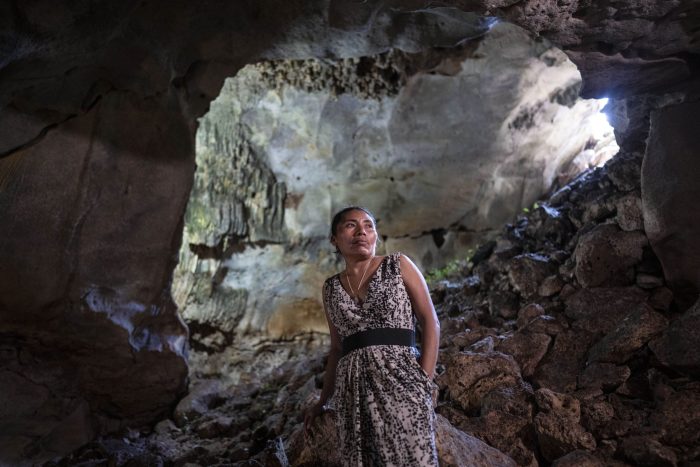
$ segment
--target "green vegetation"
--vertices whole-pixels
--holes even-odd
[[[454,259],[447,263],[444,267],[431,270],[426,273],[425,278],[429,286],[432,286],[441,280],[443,280],[453,276],[463,270],[467,263],[467,261],[462,259]],[[471,249],[469,252],[471,257]]]

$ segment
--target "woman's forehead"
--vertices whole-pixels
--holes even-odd
[[[373,218],[365,212],[361,210],[352,210],[347,212],[343,216],[343,221],[348,221],[352,220],[357,221],[369,221],[374,223]]]

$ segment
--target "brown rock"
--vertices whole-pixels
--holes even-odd
[[[642,304],[628,316],[610,333],[592,347],[588,357],[589,362],[599,362],[624,363],[638,350],[642,348],[654,336],[661,333],[668,325],[666,318],[652,309],[649,305]]]
[[[578,379],[578,384],[579,388],[587,388],[600,389],[607,392],[613,391],[627,380],[631,374],[631,370],[626,366],[620,366],[610,363],[592,363],[586,367],[584,371]]]
[[[468,417],[456,410],[443,407],[441,411],[452,423],[463,431],[474,435],[505,453],[515,460],[519,466],[529,466],[536,467],[538,463],[533,452],[535,448],[534,439],[534,433],[531,428],[531,419],[520,417],[503,412],[491,411],[479,417]]]
[[[650,296],[648,301],[650,305],[655,309],[662,312],[667,312],[669,309],[673,299],[673,292],[666,287],[660,287],[653,290],[652,295]]]
[[[630,311],[646,300],[646,294],[636,287],[614,288],[581,289],[570,296],[565,302],[565,315],[574,321],[573,328],[583,329],[595,334],[608,334],[627,316]]]
[[[518,327],[521,328],[525,326],[538,316],[546,314],[544,308],[540,305],[536,303],[531,303],[520,309],[518,313],[517,324]]]
[[[538,289],[538,294],[543,297],[549,297],[554,295],[560,292],[566,283],[560,276],[556,275],[552,275],[545,278],[539,286]]]
[[[553,272],[554,266],[546,256],[528,253],[519,255],[511,259],[508,265],[508,277],[513,288],[526,298],[531,297],[536,295],[540,283]]]
[[[575,398],[565,394],[557,393],[545,388],[535,391],[535,399],[540,410],[547,413],[554,413],[558,416],[563,418],[570,419],[575,422],[579,422],[580,418],[580,402]]]
[[[481,409],[483,397],[493,390],[502,387],[519,387],[523,383],[518,365],[511,356],[498,352],[481,353],[467,352],[461,352],[451,356],[446,372],[440,379],[444,381],[453,400],[459,403],[467,413],[478,413]]]
[[[677,457],[675,453],[671,448],[664,446],[657,440],[649,436],[633,436],[635,437],[625,438],[620,445],[620,450],[622,456],[637,466],[660,467],[675,467],[677,464]]]
[[[296,429],[289,437],[285,449],[288,460],[291,465],[341,465],[341,460],[338,445],[337,432],[331,411],[327,412],[316,420],[309,436],[306,437],[302,426]]]
[[[667,445],[676,446],[680,445],[695,446],[700,442],[700,388],[679,391],[671,395],[663,402],[652,416],[651,421],[661,434],[660,441]]]
[[[544,457],[549,461],[553,461],[570,452],[579,449],[585,449],[591,451],[596,448],[596,442],[592,435],[584,430],[579,424],[568,418],[559,416],[557,413],[540,413],[535,416],[534,422],[540,449]]]
[[[624,232],[614,225],[610,224],[601,224],[581,237],[574,252],[574,256],[576,264],[575,272],[576,278],[582,286],[588,288],[603,285],[630,285],[634,279],[632,267],[642,260],[642,248],[648,244],[646,236],[639,232]]]
[[[540,362],[532,377],[533,382],[540,387],[546,387],[561,392],[569,392],[575,390],[578,376],[585,362],[585,358],[593,339],[593,335],[585,331],[576,332],[569,330],[556,335],[551,349]]]
[[[588,400],[582,402],[581,409],[581,424],[590,432],[599,437],[600,428],[604,427],[607,423],[611,421],[615,415],[614,407],[608,402],[604,400]]]
[[[552,338],[546,334],[525,332],[517,332],[511,336],[507,337],[496,345],[496,350],[513,356],[520,367],[523,376],[528,377],[533,374],[538,364],[544,356],[549,348]]]
[[[460,467],[464,466],[485,467],[510,466],[514,467],[518,465],[515,461],[505,454],[480,440],[457,429],[443,416],[437,414],[436,425],[436,441],[440,466]]]
[[[587,451],[583,450],[578,450],[570,452],[566,455],[559,458],[552,463],[552,467],[605,467],[606,465],[594,455]]]
[[[696,377],[700,377],[700,340],[700,301],[698,301],[678,319],[672,322],[666,331],[657,339],[651,342],[649,346],[661,363],[682,372],[690,374]]]
[[[515,317],[519,308],[519,301],[517,295],[507,290],[492,289],[489,293],[488,297],[489,307],[489,313],[493,316],[499,316],[507,319],[511,319]]]

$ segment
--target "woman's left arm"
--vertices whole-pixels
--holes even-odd
[[[437,360],[440,334],[440,328],[439,323],[424,277],[412,261],[406,255],[400,255],[400,264],[401,274],[415,314],[422,330],[422,336],[420,365],[431,378],[433,377]]]

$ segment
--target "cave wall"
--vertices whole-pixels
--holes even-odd
[[[244,64],[266,59],[372,55],[393,47],[415,52],[420,44],[448,47],[484,33],[488,26],[480,19],[449,9],[427,8],[428,2],[308,1],[197,4],[181,1],[128,1],[96,7],[92,2],[5,2],[0,8],[0,105],[0,216],[0,285],[0,313],[4,410],[0,429],[3,463],[38,462],[67,451],[98,433],[157,419],[171,406],[185,387],[185,359],[182,342],[185,333],[170,298],[170,280],[180,242],[182,217],[194,170],[193,140],[196,123],[220,90],[225,76],[233,76]],[[659,92],[697,78],[698,26],[697,1],[559,2],[538,0],[485,2],[469,1],[444,3],[482,14],[495,13],[560,44],[583,72],[584,94],[599,96],[611,90],[620,98],[643,92]],[[695,254],[687,243],[697,238],[698,224],[692,220],[673,249]]]
[[[333,212],[348,204],[368,205],[378,217],[381,253],[402,251],[424,271],[445,266],[450,259],[467,258],[475,246],[552,188],[560,186],[586,168],[604,163],[617,149],[611,129],[600,112],[603,102],[578,99],[581,77],[566,55],[545,40],[534,40],[521,27],[498,22],[481,38],[450,50],[408,54],[395,49],[385,54],[342,60],[296,60],[265,62],[245,67],[226,83],[200,124],[197,134],[197,172],[185,219],[183,243],[174,282],[175,298],[192,333],[191,369],[198,375],[224,375],[234,383],[251,365],[240,366],[239,354],[263,340],[291,339],[302,333],[328,331],[319,296],[319,283],[343,267],[328,241],[328,227]]]

